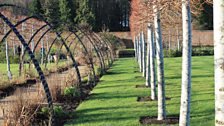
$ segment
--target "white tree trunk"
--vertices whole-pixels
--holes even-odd
[[[224,124],[224,1],[222,0],[214,0],[213,6],[214,10],[214,47],[215,69],[215,125],[218,126],[223,126]]]
[[[147,44],[147,55],[146,53],[147,58],[146,63],[147,61],[146,66],[146,86],[150,86],[150,80],[151,82],[150,78],[151,74],[150,73],[150,48],[151,34],[148,32],[150,32],[148,28]]]
[[[7,68],[7,75],[9,80],[13,79],[12,78],[12,74],[10,68],[10,62],[9,58],[8,45],[7,38],[4,40],[5,44],[5,52],[6,56]],[[7,26],[4,22],[4,34],[8,33],[7,32]]]
[[[49,36],[47,34],[46,37],[47,48],[46,52],[49,52]],[[50,55],[48,53],[47,58],[48,63],[50,63]]]
[[[182,14],[183,32],[183,46],[182,65],[182,82],[181,101],[180,112],[180,116],[179,125],[182,126],[189,126],[190,124],[190,111],[191,93],[191,58],[192,40],[192,35],[191,20],[190,1],[188,0],[182,0]]]
[[[139,60],[139,54],[138,56],[139,52],[138,50],[139,48],[139,44],[138,46],[139,42],[138,44],[138,39],[139,38],[135,37],[136,49],[136,56],[137,62],[139,62],[138,58]]]
[[[142,76],[145,77],[146,77],[146,48],[145,43],[144,34],[142,31],[141,35],[142,45],[142,73],[143,71]]]
[[[141,36],[139,34],[139,40],[138,38],[139,42],[139,64],[140,72],[142,72],[142,47]]]
[[[150,76],[147,77],[150,77],[150,81],[148,81],[148,86],[150,83],[151,91],[151,98],[152,100],[156,100],[157,99],[156,90],[156,78],[155,63],[155,59],[154,61],[155,53],[154,40],[153,29],[151,25],[149,23],[148,28],[148,45],[149,53],[148,51],[149,56],[148,57],[149,59],[147,61],[149,60],[150,62],[148,63],[150,63],[149,67],[151,67],[147,70],[150,70]]]
[[[163,52],[162,35],[161,31],[160,16],[160,12],[158,11],[156,6],[154,6],[154,13],[155,13],[154,17],[155,31],[155,36],[156,46],[157,52],[156,50],[157,64],[157,69],[158,87],[158,120],[162,120],[166,118],[166,114],[165,97],[165,88],[164,71],[164,67]]]

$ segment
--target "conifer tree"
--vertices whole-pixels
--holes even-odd
[[[92,26],[94,22],[95,18],[94,15],[89,7],[89,0],[83,0],[79,2],[79,8],[77,10],[77,15],[75,19],[75,22],[79,24],[88,24]]]
[[[74,11],[72,12],[73,8],[73,4],[72,0],[59,0],[60,14],[61,14],[60,19],[62,23],[68,26],[72,25],[74,21],[73,20],[74,18],[72,13],[75,13]]]
[[[33,15],[36,14],[36,15],[40,15],[44,14],[44,13],[40,0],[33,0],[30,6],[31,11]]]
[[[52,26],[54,30],[60,30],[60,22],[61,24],[60,20],[59,1],[57,0],[45,0],[45,6],[46,10],[45,11],[45,15],[47,19],[47,20]]]

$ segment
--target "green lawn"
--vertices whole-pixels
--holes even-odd
[[[107,75],[105,75],[101,78],[101,82],[95,87],[90,98],[82,103],[77,109],[74,113],[75,113],[74,120],[68,121],[66,125],[89,126],[140,126],[139,119],[140,116],[157,116],[157,101],[149,102],[142,102],[140,103],[136,101],[138,96],[146,96],[150,95],[150,89],[136,89],[135,86],[137,84],[144,84],[144,78],[134,78],[137,76],[141,76],[141,73],[134,73],[135,70],[137,70],[137,64],[133,58],[126,58],[124,59],[120,59],[114,63],[113,67],[109,70]],[[192,86],[191,116],[191,126],[210,126],[214,125],[214,91],[213,68],[213,57],[205,56],[207,57],[193,57]],[[179,113],[181,84],[181,58],[165,58],[165,68],[166,96],[173,98],[169,101],[166,101],[167,109],[167,115],[178,115]]]

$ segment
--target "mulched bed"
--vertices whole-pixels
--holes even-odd
[[[140,123],[144,125],[149,124],[163,124],[167,125],[174,124],[178,124],[179,122],[179,116],[170,116],[172,117],[168,117],[164,120],[157,120],[157,117],[140,117]]]
[[[66,114],[61,117],[55,117],[55,122],[54,122],[55,124],[53,125],[58,126],[63,126],[66,122],[67,121],[75,117],[71,116],[74,114],[74,111],[82,101],[86,100],[90,95],[91,90],[95,87],[91,85],[82,85],[81,87],[83,92],[80,97],[76,97],[70,98],[71,97],[62,96],[58,98],[56,104],[60,104],[61,107],[62,105],[63,110]],[[37,115],[35,119],[35,124],[41,126],[46,126],[44,125],[48,120],[49,119],[45,115],[39,114],[41,115]]]
[[[156,100],[152,100],[150,96],[145,96],[143,97],[138,97],[137,100],[139,102],[151,101],[155,101]],[[171,100],[171,98],[166,97],[166,100]]]

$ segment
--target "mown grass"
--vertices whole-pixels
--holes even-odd
[[[133,71],[138,70],[137,65],[133,58],[126,58],[124,59],[120,59],[114,63],[113,67],[109,70],[107,75],[104,75],[101,79],[101,81],[95,88],[92,92],[92,94],[89,99],[80,104],[80,105],[74,113],[75,113],[74,119],[67,122],[67,126],[71,125],[84,126],[137,126],[141,125],[139,121],[140,116],[157,116],[157,101],[145,102],[137,102],[136,100],[138,96],[150,96],[150,89],[135,88],[135,84],[144,84],[144,78],[134,78],[137,76],[141,76],[141,73],[136,73]],[[192,62],[193,67],[192,74],[192,89],[191,112],[191,126],[210,126],[214,125],[214,96],[213,63],[213,56],[206,56],[204,57],[193,57]],[[180,106],[181,78],[181,58],[165,58],[165,68],[166,96],[172,98],[170,101],[166,101],[167,109],[167,115],[178,115]]]

